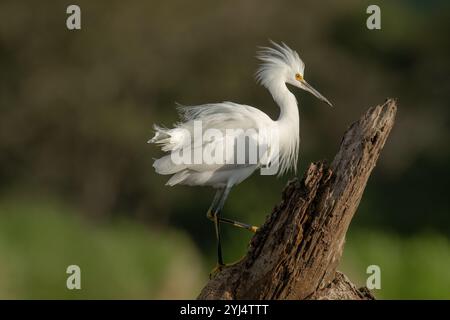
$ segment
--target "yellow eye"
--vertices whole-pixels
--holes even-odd
[[[303,79],[303,78],[298,72],[295,76],[296,80],[298,81],[302,81]]]

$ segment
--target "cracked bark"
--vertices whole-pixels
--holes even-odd
[[[310,165],[301,181],[295,180],[290,181],[283,192],[282,199],[250,242],[248,251],[244,259],[234,265],[223,270],[207,283],[197,299],[373,299],[372,294],[365,288],[357,289],[346,276],[336,270],[342,255],[347,230],[361,199],[366,183],[393,126],[397,107],[394,99],[388,99],[384,104],[371,108],[356,122],[347,129],[341,142],[340,148],[330,166],[322,161]]]

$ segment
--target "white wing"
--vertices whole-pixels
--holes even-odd
[[[186,107],[181,105],[178,108],[182,121],[176,124],[174,128],[168,129],[155,126],[156,134],[149,142],[160,144],[163,151],[174,152],[187,149],[195,153],[197,149],[207,150],[212,154],[229,155],[225,150],[236,149],[235,141],[248,134],[248,129],[252,129],[256,132],[263,130],[268,130],[274,126],[274,121],[263,112],[250,106],[227,102]],[[154,166],[158,174],[176,174],[168,181],[169,186],[179,183],[194,184],[206,184],[228,179],[237,170],[245,170],[246,174],[253,168],[247,176],[259,166],[261,159],[257,159],[257,163],[251,162],[236,164],[236,153],[233,154],[234,159],[225,158],[225,163],[202,163],[178,164],[174,163],[170,154],[154,161]],[[194,143],[193,139],[195,128],[195,122],[200,123],[202,132],[212,129],[221,134],[212,136],[208,139],[203,139],[202,143]],[[270,147],[270,140],[262,142],[258,139],[253,141],[263,151]],[[245,156],[248,161],[250,156],[246,152]]]

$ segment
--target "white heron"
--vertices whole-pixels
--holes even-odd
[[[271,161],[276,157],[279,161],[279,175],[291,169],[296,170],[300,138],[299,133],[299,114],[297,100],[287,87],[287,83],[309,92],[332,107],[330,102],[303,79],[305,65],[296,52],[283,43],[279,45],[271,41],[273,47],[262,47],[256,57],[262,62],[256,73],[256,80],[269,91],[280,109],[278,120],[273,120],[263,112],[253,107],[230,102],[214,103],[189,107],[179,106],[181,121],[175,124],[173,128],[165,128],[155,125],[155,136],[148,142],[160,145],[163,151],[172,153],[186,147],[190,150],[201,148],[217,149],[221,151],[229,146],[234,151],[237,139],[205,139],[198,144],[192,138],[196,121],[201,121],[202,129],[216,129],[223,133],[225,129],[253,129],[257,131],[263,129],[277,130],[277,141],[265,141],[265,149],[270,149],[272,145],[277,145],[277,154],[271,154],[269,159],[264,164],[260,157],[255,163],[246,162],[242,163],[175,163],[170,154],[155,160],[153,166],[158,174],[173,175],[166,184],[172,186],[178,184],[197,186],[210,186],[217,189],[214,199],[207,213],[207,217],[214,222],[217,240],[217,267],[219,271],[224,265],[221,246],[220,223],[224,222],[256,232],[257,227],[221,217],[222,209],[232,187],[246,179],[257,169]],[[240,136],[240,132],[233,137]]]

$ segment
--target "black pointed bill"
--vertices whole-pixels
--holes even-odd
[[[333,106],[330,101],[321,94],[316,90],[308,83],[304,80],[301,81],[301,82],[303,86],[303,89],[310,92],[311,93],[320,100],[332,107]]]

